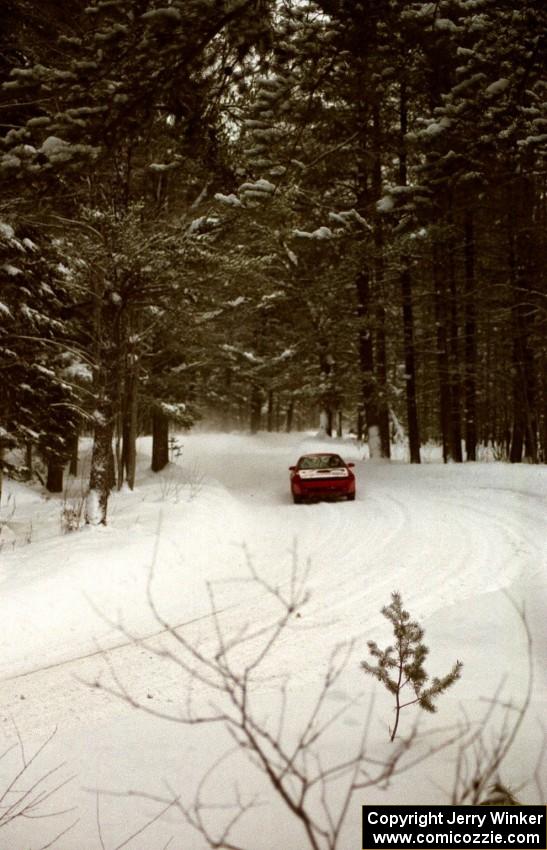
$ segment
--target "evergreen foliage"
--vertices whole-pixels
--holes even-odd
[[[79,354],[71,344],[72,326],[69,317],[75,297],[71,269],[65,265],[70,248],[42,238],[41,234],[28,227],[20,226],[16,229],[5,220],[0,222],[0,310],[2,317],[0,328],[0,359],[2,363],[2,380],[0,384],[0,397],[2,448],[37,447],[45,462],[64,464],[68,458],[70,438],[82,416],[81,388],[72,376]],[[32,472],[16,461],[0,460],[12,474],[28,475]]]
[[[547,13],[535,2],[512,6],[485,1],[443,0],[439,3],[243,0],[175,0],[167,6],[142,0],[62,4],[49,0],[38,8],[24,0],[9,0],[0,35],[1,114],[0,169],[3,268],[2,293],[7,384],[0,418],[5,445],[25,442],[29,427],[46,454],[62,456],[54,425],[40,411],[46,397],[44,378],[21,381],[33,389],[19,406],[10,349],[28,376],[40,366],[54,376],[56,410],[65,410],[61,432],[74,430],[78,418],[105,424],[105,448],[116,435],[117,484],[134,479],[127,458],[139,427],[150,427],[156,412],[188,425],[199,411],[226,427],[277,428],[322,424],[330,435],[341,421],[369,440],[370,454],[388,456],[393,438],[408,441],[409,460],[420,463],[420,446],[430,440],[442,442],[445,462],[483,457],[545,461],[547,366],[545,295],[545,88],[543,61]],[[93,379],[92,396],[86,383],[59,380],[72,361],[84,363]],[[28,281],[21,287],[8,268],[18,268]],[[55,294],[46,299],[39,280]],[[20,423],[9,417],[21,407]]]
[[[424,666],[429,650],[423,640],[425,631],[417,622],[411,619],[408,611],[404,609],[401,595],[394,591],[391,603],[382,609],[382,613],[391,624],[395,642],[382,650],[374,641],[368,641],[369,652],[377,662],[373,664],[366,661],[361,662],[361,669],[378,679],[395,698],[395,722],[390,732],[390,738],[393,742],[397,732],[401,709],[411,705],[416,705],[430,713],[436,712],[437,708],[434,701],[460,678],[463,663],[457,661],[449,673],[440,678],[434,677],[428,685],[429,677]],[[415,696],[405,701],[405,693],[403,689],[408,686]]]

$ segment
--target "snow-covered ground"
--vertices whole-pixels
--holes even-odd
[[[215,644],[215,619],[210,616],[212,587],[224,638],[235,637],[246,623],[252,629],[272,626],[281,615],[275,597],[250,578],[249,565],[273,587],[287,594],[294,567],[311,596],[264,659],[253,695],[253,710],[278,728],[283,684],[288,683],[283,735],[297,735],[322,684],[331,654],[338,644],[353,641],[346,667],[325,701],[326,713],[348,708],[326,733],[322,760],[342,759],[357,747],[372,699],[367,753],[389,758],[388,725],[394,721],[389,696],[358,668],[371,638],[386,646],[392,636],[381,609],[397,589],[412,615],[424,625],[430,652],[426,667],[434,675],[446,673],[457,659],[464,661],[463,677],[439,702],[437,715],[422,714],[422,732],[482,718],[496,692],[498,703],[487,735],[491,741],[508,701],[523,702],[527,684],[527,638],[512,601],[524,607],[533,642],[534,686],[527,717],[500,773],[525,802],[537,802],[541,776],[547,788],[547,760],[538,765],[547,706],[547,587],[545,550],[546,468],[492,463],[458,465],[370,463],[352,440],[328,442],[356,465],[357,501],[294,506],[289,496],[287,467],[303,452],[322,445],[307,435],[223,435],[198,432],[181,436],[183,456],[159,475],[148,472],[150,441],[141,440],[138,488],[112,495],[108,527],[60,534],[61,501],[14,483],[0,550],[0,714],[6,749],[21,738],[27,756],[56,729],[54,737],[30,771],[36,777],[61,764],[48,786],[73,776],[43,807],[43,813],[75,809],[51,819],[17,820],[0,831],[0,848],[36,850],[78,817],[78,823],[55,844],[61,850],[159,849],[196,850],[207,845],[173,808],[126,845],[124,841],[157,813],[158,805],[127,790],[169,797],[168,787],[190,804],[203,773],[234,743],[218,724],[190,726],[169,722],[134,709],[108,691],[118,678],[131,696],[152,711],[177,715],[187,704],[190,682],[181,668],[156,654],[167,639],[150,605],[148,589],[161,616],[204,654]],[[259,803],[238,825],[233,837],[251,850],[306,847],[302,826],[281,805],[240,751],[219,765],[203,793],[216,805],[232,798],[236,782],[244,798],[259,793]],[[456,750],[448,750],[394,779],[385,790],[376,786],[355,794],[339,848],[359,847],[360,802],[423,803],[450,802]],[[0,760],[0,795],[15,772],[20,746]],[[206,714],[211,702],[203,683],[193,682],[192,697]],[[242,664],[250,662],[261,638],[243,641],[237,650]],[[400,734],[408,733],[418,710],[411,706],[402,713]],[[213,816],[229,820],[230,810],[219,809]]]

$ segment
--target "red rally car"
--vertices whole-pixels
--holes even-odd
[[[290,483],[293,499],[296,504],[309,500],[343,497],[351,501],[355,499],[355,476],[352,470],[354,463],[345,463],[339,454],[322,452],[302,455],[295,466],[290,466]]]

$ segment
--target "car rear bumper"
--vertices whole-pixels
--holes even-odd
[[[305,481],[292,481],[291,488],[293,496],[297,496],[304,499],[308,498],[310,499],[333,498],[339,496],[347,496],[355,493],[355,482],[351,479],[343,478],[345,479],[334,479],[326,480],[316,479]]]

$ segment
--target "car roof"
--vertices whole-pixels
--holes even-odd
[[[318,451],[320,452],[306,453],[300,456],[302,457],[306,457],[325,456],[340,456],[338,452],[324,451]]]

